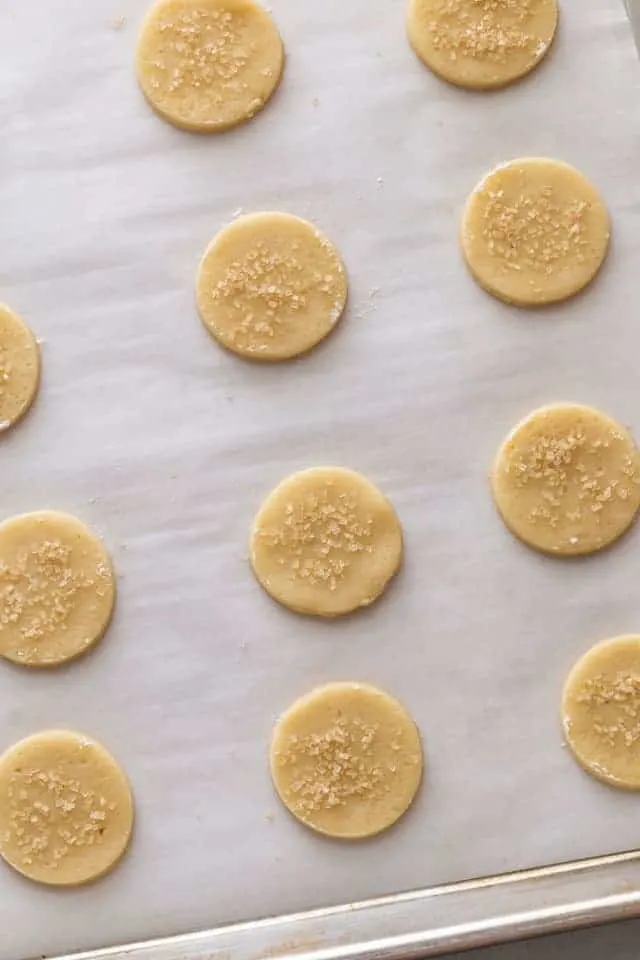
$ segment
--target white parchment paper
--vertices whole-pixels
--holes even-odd
[[[640,843],[640,799],[602,787],[581,774],[562,747],[557,714],[561,684],[574,659],[599,638],[640,628],[640,529],[607,554],[575,564],[544,559],[513,542],[496,517],[484,476],[503,434],[533,407],[556,399],[592,403],[640,431],[640,70],[622,3],[611,0],[562,0],[562,25],[555,51],[534,77],[503,93],[479,96],[453,89],[431,76],[410,52],[404,36],[404,0],[271,0],[289,54],[284,83],[273,103],[255,122],[222,137],[201,138],[176,131],[152,115],[135,88],[132,55],[146,0],[0,0],[0,297],[23,315],[43,342],[44,378],[41,396],[28,421],[0,441],[0,503],[2,516],[49,506],[73,512],[103,534],[118,567],[120,591],[116,621],[97,652],[60,673],[33,673],[0,665],[0,749],[38,729],[67,725],[99,738],[124,765],[134,785],[138,815],[135,843],[122,866],[96,886],[70,893],[41,889],[0,868],[0,960],[84,949],[629,847]],[[349,847],[320,839],[297,825],[274,800],[265,763],[272,721],[296,696],[331,678],[377,683],[406,703],[423,732],[428,759],[426,788],[398,828],[375,842]],[[406,567],[390,593],[370,611],[333,624],[300,618],[272,604],[257,586],[246,563],[246,532],[263,496],[288,472],[318,464],[342,464],[364,472],[394,501],[406,531]],[[312,219],[339,245],[351,275],[349,316],[330,340],[308,358],[286,366],[260,367],[235,360],[211,342],[194,314],[193,281],[198,258],[213,234],[239,210],[283,209]],[[533,314],[502,306],[481,292],[466,275],[457,247],[457,219],[469,189],[495,163],[523,155],[549,155],[575,163],[602,189],[616,225],[612,257],[588,294],[563,307]]]

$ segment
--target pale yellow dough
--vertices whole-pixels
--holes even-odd
[[[571,672],[565,684],[562,701],[562,721],[567,743],[581,766],[595,777],[618,788],[640,791],[640,635],[617,637],[598,644],[579,660]]]
[[[340,616],[370,604],[379,597],[400,566],[403,551],[402,530],[394,509],[386,498],[363,476],[345,469],[328,467],[310,469],[293,475],[283,481],[267,498],[256,517],[251,536],[251,561],[256,577],[267,592],[276,600],[295,612],[325,617]]]
[[[8,864],[29,879],[48,885],[69,886],[84,884],[101,877],[116,865],[127,849],[132,832],[134,816],[133,800],[127,779],[117,763],[100,744],[78,733],[64,730],[52,730],[33,735],[12,746],[0,759],[0,854]]]
[[[52,667],[73,659],[88,651],[103,635],[110,621],[115,601],[115,583],[109,556],[99,539],[81,522],[68,515],[52,511],[41,511],[11,518],[0,524],[0,655],[18,664],[33,667]]]
[[[31,406],[37,393],[40,377],[40,361],[39,350],[35,339],[25,323],[7,307],[0,304],[0,433],[15,424],[24,416]]]
[[[640,455],[629,432],[614,420],[592,408],[571,404],[557,404],[537,410],[516,426],[499,451],[491,476],[494,498],[504,522],[514,534],[530,546],[545,553],[568,556],[594,553],[616,541],[631,525],[640,506]]]
[[[365,683],[332,683],[314,690],[294,703],[276,724],[271,744],[270,763],[274,785],[282,802],[299,821],[319,833],[342,839],[361,839],[375,835],[389,828],[407,811],[414,799],[422,779],[423,757],[419,733],[416,725],[400,703],[382,691]]]
[[[558,0],[409,0],[407,27],[409,40],[415,52],[430,69],[442,78],[458,86],[476,90],[504,87],[531,72],[547,54],[555,36],[558,20]]]
[[[526,158],[512,161],[497,168],[483,179],[470,196],[463,215],[461,231],[461,245],[466,262],[475,279],[486,291],[505,302],[523,306],[538,306],[566,300],[579,292],[593,280],[604,262],[609,244],[611,228],[607,209],[598,192],[579,171],[561,161],[539,158]]]
[[[286,360],[311,350],[332,331],[342,315],[347,301],[347,274],[337,250],[312,224],[289,214],[266,212],[241,216],[221,231],[206,250],[198,271],[196,283],[197,306],[204,325],[221,344],[238,355],[255,360],[272,361]]]
[[[284,52],[280,35],[270,15],[255,0],[159,0],[152,7],[143,24],[138,43],[136,61],[139,84],[148,102],[161,117],[178,127],[197,132],[215,132],[225,130],[251,118],[263,108],[279,84],[284,66]]]

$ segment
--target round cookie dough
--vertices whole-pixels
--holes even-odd
[[[8,864],[29,879],[48,885],[69,886],[88,883],[109,872],[123,856],[129,844],[134,820],[133,800],[127,779],[115,760],[100,744],[80,734],[63,729],[35,734],[17,743],[0,757],[0,854]]]
[[[463,215],[461,231],[462,250],[468,267],[477,282],[489,293],[503,301],[521,306],[538,306],[563,301],[577,294],[593,280],[605,260],[610,240],[610,221],[606,206],[597,191],[581,173],[566,163],[543,158],[528,158],[511,161],[497,168],[483,179],[470,196]]]
[[[197,274],[196,293],[199,314],[208,331],[225,347],[242,357],[266,361],[286,360],[311,350],[332,331],[342,315],[346,304],[348,282],[345,268],[335,247],[310,223],[291,215],[274,212],[263,212],[241,216],[221,231],[206,250]]]
[[[53,667],[84,654],[102,637],[110,621],[115,601],[115,581],[109,557],[100,540],[80,521],[68,515],[52,511],[43,511],[10,518],[0,524],[0,655],[15,663],[32,667]]]
[[[320,687],[295,702],[275,725],[270,752],[271,773],[276,790],[283,803],[296,818],[315,831],[332,837],[355,840],[373,836],[389,828],[407,811],[414,799],[422,779],[423,761],[420,737],[416,725],[400,703],[375,687],[365,684],[343,682]]]
[[[265,590],[276,600],[295,612],[325,617],[337,617],[369,605],[379,597],[400,566],[403,551],[402,530],[394,509],[386,498],[363,476],[345,469],[327,467],[310,469],[286,478],[267,498],[256,517],[251,536],[250,556],[254,573]]]
[[[603,549],[621,537],[632,523],[640,506],[640,455],[629,432],[614,420],[592,408],[573,404],[556,404],[535,411],[514,428],[500,449],[492,471],[491,479],[496,505],[507,527],[529,546],[546,553],[567,556],[591,554]]]
[[[458,86],[476,90],[504,87],[531,72],[547,54],[555,36],[558,20],[558,0],[409,0],[407,27],[410,44],[425,65],[442,78]]]
[[[38,346],[31,332],[23,321],[7,307],[0,303],[0,433],[15,424],[27,413],[33,402],[37,393],[40,379],[40,359]]]
[[[159,0],[152,7],[143,24],[137,47],[136,64],[139,83],[148,103],[162,118],[178,127],[195,132],[218,132],[237,125],[251,118],[263,108],[278,86],[283,72],[284,52],[280,35],[270,15],[253,0]]]
[[[567,742],[576,759],[585,770],[600,780],[622,789],[640,790],[640,636],[630,635],[607,640],[593,647],[573,668],[565,684],[562,701],[562,721]]]

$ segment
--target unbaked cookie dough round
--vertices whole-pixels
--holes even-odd
[[[400,566],[403,549],[402,530],[394,509],[386,498],[364,477],[347,469],[326,467],[306,470],[285,479],[267,498],[256,517],[251,536],[250,555],[254,573],[265,590],[276,600],[295,612],[325,617],[336,617],[369,605],[379,597]]]
[[[138,43],[136,59],[138,79],[142,90],[151,107],[164,119],[178,127],[197,132],[215,132],[225,130],[251,118],[263,108],[279,84],[284,67],[284,50],[278,30],[270,15],[255,0],[159,0],[152,7],[143,24]]]
[[[30,330],[22,320],[5,305],[0,304],[0,433],[15,424],[24,416],[31,406],[37,393],[40,377],[40,359],[38,345]]]
[[[118,764],[100,744],[78,733],[64,730],[52,730],[32,735],[13,746],[0,757],[0,854],[8,864],[29,879],[48,885],[67,886],[84,884],[97,879],[111,870],[123,856],[130,841],[134,816],[133,801],[128,781]]]
[[[586,771],[602,781],[622,789],[640,790],[640,635],[619,636],[598,644],[579,660],[572,670],[565,684],[562,701],[562,721],[567,742],[577,760]]]
[[[558,20],[558,0],[409,0],[407,27],[409,40],[415,52],[430,69],[442,78],[458,86],[477,90],[504,87],[531,72],[547,54],[555,36]]]
[[[73,659],[88,651],[103,635],[110,621],[115,601],[115,583],[109,556],[99,539],[82,523],[73,517],[54,511],[42,511],[14,517],[0,523],[0,656],[19,664],[32,667],[52,667]]]
[[[598,192],[580,172],[564,162],[540,158],[528,158],[511,161],[497,168],[483,179],[470,196],[463,215],[461,231],[462,250],[469,269],[476,280],[486,291],[503,301],[521,306],[538,306],[563,301],[577,294],[593,280],[605,260],[610,240],[610,221],[607,209]]]
[[[507,527],[526,544],[545,553],[568,556],[595,553],[617,540],[631,525],[640,506],[640,455],[629,432],[614,420],[590,407],[572,404],[556,404],[535,411],[514,428],[501,447],[493,468],[491,478],[495,502]]]
[[[196,283],[197,306],[204,325],[221,344],[238,355],[255,360],[272,361],[286,360],[307,352],[328,336],[340,319],[346,305],[348,281],[345,268],[336,249],[311,223],[288,214],[273,212],[242,215],[221,231],[206,250],[198,271]]]
[[[424,765],[418,728],[400,703],[382,691],[366,684],[343,682],[320,687],[295,702],[276,724],[270,750],[271,773],[276,790],[283,803],[296,818],[315,831],[332,837],[355,840],[373,836],[389,828],[408,810],[419,788]]]

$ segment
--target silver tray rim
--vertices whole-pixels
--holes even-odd
[[[640,850],[437,886],[326,908],[228,925],[194,933],[67,955],[56,960],[274,960],[282,957],[288,960],[414,960],[583,928],[640,916]]]
[[[632,28],[637,48],[640,55],[640,0],[624,0],[626,11],[631,23]]]

